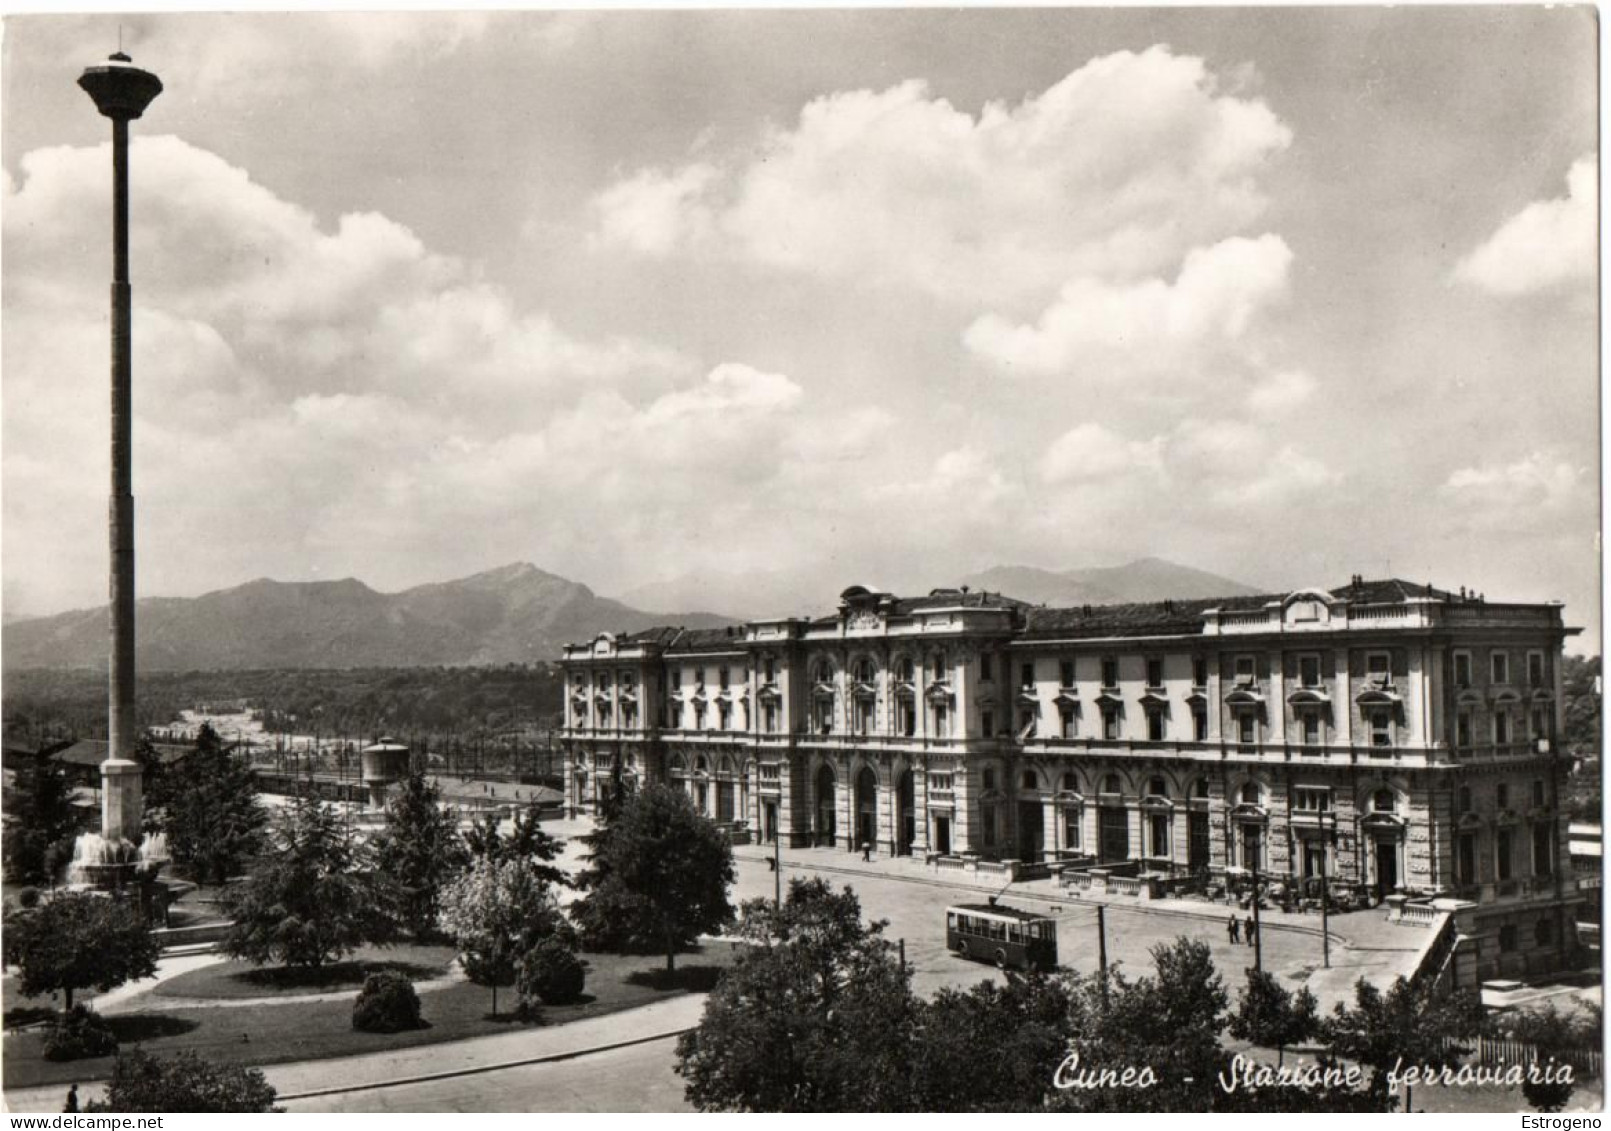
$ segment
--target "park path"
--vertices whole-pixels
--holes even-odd
[[[634,1009],[545,1028],[523,1029],[483,1037],[319,1060],[276,1064],[262,1068],[268,1081],[284,1100],[335,1095],[498,1071],[531,1062],[583,1056],[595,1051],[660,1040],[698,1025],[707,994],[686,994]],[[5,1092],[7,1112],[60,1112],[67,1088],[65,1083]],[[80,1084],[80,1103],[103,1095],[104,1083]]]

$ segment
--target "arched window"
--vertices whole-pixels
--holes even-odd
[[[859,683],[870,684],[874,682],[875,676],[875,670],[873,662],[867,658],[863,658],[856,661],[854,672],[854,678]]]
[[[820,660],[812,667],[812,682],[820,684],[833,682],[833,669],[831,663],[826,660]]]
[[[1101,792],[1105,794],[1118,794],[1122,792],[1120,778],[1115,774],[1109,774],[1103,779]]]
[[[1393,791],[1384,788],[1376,791],[1373,795],[1372,807],[1375,812],[1392,813],[1396,810],[1396,797]]]
[[[982,790],[989,791],[996,789],[996,774],[994,769],[990,768],[985,768],[982,774]]]
[[[899,679],[903,682],[910,683],[915,680],[915,666],[911,657],[902,657],[898,662],[897,670]]]
[[[1149,780],[1148,791],[1149,795],[1160,797],[1168,797],[1168,792],[1165,781],[1160,777],[1155,777]]]
[[[942,681],[948,679],[949,669],[947,652],[942,648],[934,652],[931,658],[932,666],[932,678],[936,681]]]
[[[1210,795],[1210,788],[1207,779],[1200,779],[1194,783],[1193,792],[1193,796],[1198,799],[1207,800]]]
[[[1032,770],[1025,770],[1022,776],[1022,788],[1026,790],[1035,790],[1039,788],[1039,783],[1036,773]]]
[[[1241,792],[1242,803],[1250,805],[1257,805],[1261,803],[1262,791],[1258,783],[1250,781],[1243,785]]]
[[[1072,772],[1065,772],[1062,778],[1062,783],[1061,787],[1063,791],[1071,793],[1078,793],[1079,789],[1077,775]]]

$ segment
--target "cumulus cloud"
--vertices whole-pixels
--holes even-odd
[[[958,301],[1000,303],[1053,289],[1072,276],[1143,277],[1177,265],[1188,250],[1249,224],[1265,207],[1255,179],[1271,155],[1287,147],[1291,133],[1262,100],[1222,92],[1202,60],[1158,47],[1097,58],[1021,104],[987,103],[976,116],[958,109],[917,79],[885,89],[836,92],[810,101],[789,127],[772,128],[756,152],[715,166],[709,160],[671,172],[649,170],[631,174],[597,196],[601,236],[653,253],[668,253],[684,235],[718,227],[728,251],[783,269],[915,288]]]
[[[1316,380],[1304,371],[1286,370],[1272,374],[1257,384],[1248,394],[1248,407],[1256,416],[1272,416],[1287,413],[1309,401],[1318,386]]]
[[[1144,441],[1134,441],[1118,435],[1098,423],[1088,422],[1077,426],[1056,439],[1043,455],[1039,467],[1041,478],[1049,484],[1102,480],[1140,472],[1156,477],[1162,474],[1163,436]]]
[[[1454,275],[1461,281],[1499,295],[1520,295],[1546,290],[1575,281],[1594,279],[1597,268],[1597,228],[1598,208],[1597,163],[1593,154],[1575,160],[1567,176],[1567,196],[1535,202],[1504,222],[1490,238],[1459,262]]]
[[[1235,237],[1189,252],[1173,284],[1157,277],[1118,284],[1087,277],[1072,279],[1034,325],[1017,325],[992,313],[974,322],[963,335],[967,349],[1011,372],[1050,373],[1130,360],[1170,370],[1183,358],[1200,357],[1203,351],[1240,340],[1255,316],[1285,294],[1292,254],[1281,237],[1267,234],[1256,239]]]
[[[1441,491],[1446,497],[1471,505],[1505,513],[1534,509],[1558,511],[1583,501],[1589,492],[1584,491],[1585,472],[1568,461],[1548,453],[1536,451],[1510,464],[1487,464],[1460,468],[1450,474]]]

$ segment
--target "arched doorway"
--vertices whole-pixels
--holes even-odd
[[[857,776],[855,786],[857,849],[867,844],[876,848],[878,842],[877,813],[877,776],[869,767],[864,767]]]
[[[897,790],[898,832],[897,852],[901,855],[911,855],[915,839],[915,784],[913,772],[909,769],[900,774]]]
[[[816,779],[816,841],[818,845],[832,845],[836,838],[835,776],[830,766],[824,765],[819,768]]]

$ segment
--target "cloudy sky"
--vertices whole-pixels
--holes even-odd
[[[121,16],[125,48],[168,87],[135,129],[133,253],[140,593],[186,596],[248,580],[358,577],[387,590],[525,559],[609,593],[692,571],[807,568],[830,580],[935,585],[990,564],[1109,565],[1150,553],[1275,589],[1387,574],[1483,590],[1492,599],[1558,599],[1598,639],[1595,27],[1589,9],[1270,10]],[[116,46],[118,16],[7,18],[3,62],[3,575],[7,612],[42,613],[104,601],[109,132],[74,80]]]

